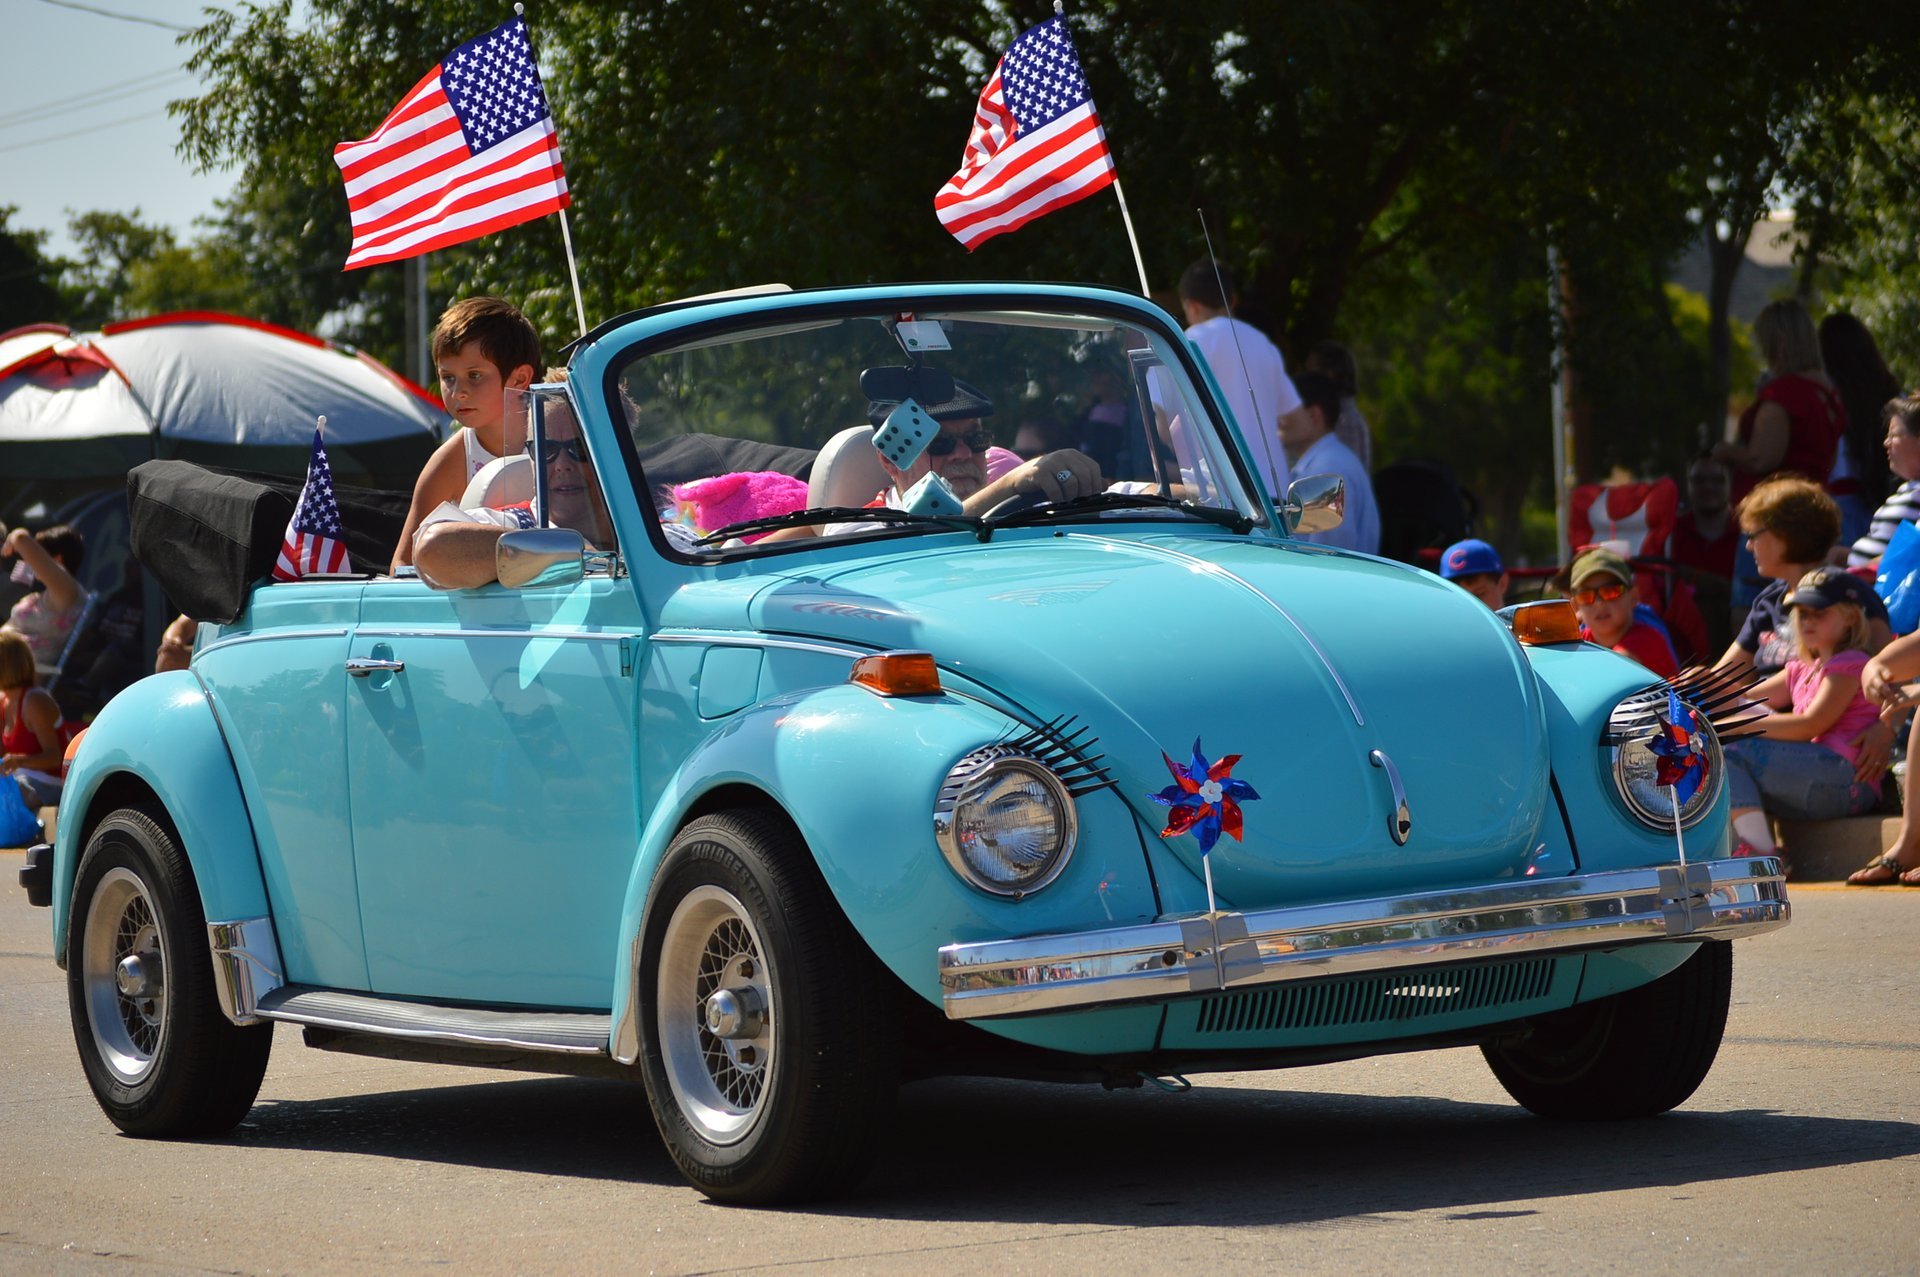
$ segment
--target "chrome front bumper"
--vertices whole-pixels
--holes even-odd
[[[949,1019],[991,1018],[1149,1001],[1285,981],[1522,955],[1754,935],[1785,925],[1790,914],[1780,862],[1773,858],[1742,858],[1544,879],[1530,878],[1461,890],[1252,912],[1190,915],[1095,931],[947,945],[938,952],[944,1008]]]

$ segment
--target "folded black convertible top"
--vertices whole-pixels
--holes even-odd
[[[229,623],[240,615],[253,584],[271,573],[302,485],[299,480],[217,468],[176,460],[154,460],[135,466],[128,474],[131,551],[183,612],[199,621]],[[387,571],[411,501],[408,493],[340,486],[335,488],[353,572],[375,574]]]

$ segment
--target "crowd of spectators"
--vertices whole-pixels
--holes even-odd
[[[1751,701],[1765,712],[1745,738],[1727,744],[1737,854],[1780,854],[1770,818],[1819,821],[1898,805],[1903,820],[1896,844],[1848,879],[1856,884],[1920,883],[1920,778],[1895,761],[1904,725],[1908,753],[1920,740],[1908,686],[1920,677],[1920,605],[1920,392],[1902,395],[1864,324],[1844,313],[1829,315],[1816,327],[1801,303],[1786,299],[1766,306],[1754,323],[1754,339],[1767,367],[1761,384],[1725,440],[1692,459],[1684,474],[1685,501],[1662,543],[1570,546],[1571,565],[1548,584],[1574,602],[1584,637],[1627,655],[1663,677],[1694,661],[1752,682]],[[1508,577],[1497,550],[1481,540],[1464,540],[1442,552],[1438,571],[1497,609],[1507,601]],[[1677,651],[1676,599],[1704,618],[1709,639],[1705,652]],[[1651,578],[1663,582],[1662,600],[1648,599],[1640,585]]]

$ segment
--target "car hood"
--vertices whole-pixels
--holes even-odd
[[[1157,835],[1169,812],[1150,797],[1174,783],[1166,763],[1189,764],[1196,749],[1212,764],[1237,754],[1230,773],[1259,795],[1241,802],[1242,838],[1221,837],[1210,856],[1221,903],[1243,908],[1365,894],[1396,894],[1524,873],[1550,796],[1545,722],[1538,686],[1521,650],[1499,619],[1463,591],[1409,567],[1296,543],[1231,537],[1114,535],[1063,529],[944,551],[894,555],[781,576],[749,597],[732,592],[742,628],[932,652],[941,666],[1016,703],[1039,720],[1071,715],[1093,731],[1119,791]],[[1394,786],[1385,761],[1400,778],[1411,822],[1403,847],[1393,841]],[[1171,836],[1166,845],[1198,870],[1199,839],[1191,833]]]

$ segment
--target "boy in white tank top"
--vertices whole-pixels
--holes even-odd
[[[446,501],[458,501],[472,475],[505,451],[505,392],[530,387],[541,363],[538,337],[530,321],[513,305],[496,297],[475,297],[456,302],[441,316],[432,336],[432,349],[443,403],[460,427],[434,452],[417,480],[408,515],[392,560],[392,571],[411,563],[412,540],[424,515]]]

